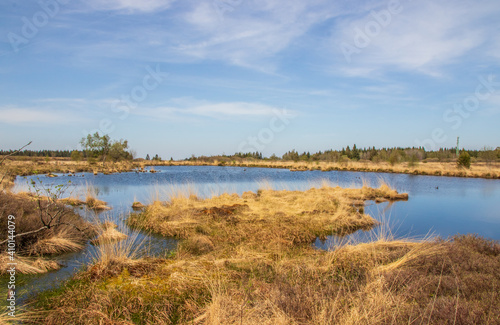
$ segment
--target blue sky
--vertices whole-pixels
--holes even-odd
[[[460,1],[414,1],[408,0],[374,1],[176,0],[94,0],[80,1],[58,0],[26,1],[0,0],[0,149],[14,149],[33,139],[32,149],[75,149],[85,133],[99,131],[116,139],[125,138],[140,157],[158,153],[165,159],[243,151],[262,151],[264,155],[281,154],[291,149],[310,151],[336,149],[355,143],[359,146],[424,146],[428,149],[453,146],[458,135],[464,148],[496,147],[500,145],[500,4],[498,0]]]

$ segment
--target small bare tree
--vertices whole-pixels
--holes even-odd
[[[42,231],[59,227],[65,225],[73,228],[80,232],[84,233],[89,227],[89,225],[82,229],[73,223],[68,221],[66,217],[71,213],[71,210],[65,207],[59,200],[69,187],[71,183],[45,187],[42,181],[38,179],[38,182],[31,180],[31,184],[33,195],[37,205],[38,216],[42,226],[36,229],[22,233],[15,234],[15,238],[38,233]],[[0,246],[9,240],[7,239],[0,242]]]
[[[17,234],[13,237],[20,237],[37,233],[64,225],[69,226],[81,232],[85,232],[89,227],[83,229],[72,223],[67,221],[65,218],[71,211],[58,201],[69,187],[70,183],[63,185],[57,185],[53,187],[44,187],[42,181],[38,180],[38,183],[32,180],[30,185],[33,189],[34,197],[36,201],[38,213],[42,226],[36,229],[22,233]],[[0,171],[0,188],[5,179],[9,176],[9,172],[3,165],[7,158],[19,152],[32,143],[31,140],[29,143],[17,150],[4,157],[0,161],[0,168],[5,169]],[[8,241],[8,239],[0,241],[0,245],[2,245]]]

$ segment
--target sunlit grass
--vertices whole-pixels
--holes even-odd
[[[240,195],[225,193],[203,199],[186,190],[171,193],[162,201],[157,194],[143,212],[132,215],[130,222],[135,226],[181,239],[178,248],[168,259],[138,258],[133,238],[98,245],[94,264],[79,274],[60,291],[42,293],[37,302],[41,322],[45,324],[86,324],[117,323],[169,324],[434,324],[453,323],[496,323],[500,308],[496,287],[500,287],[500,280],[495,275],[499,267],[500,245],[472,236],[457,237],[448,241],[431,238],[416,240],[408,237],[396,238],[382,218],[383,225],[374,229],[370,241],[340,240],[329,250],[316,250],[311,244],[317,237],[348,234],[358,229],[370,229],[378,223],[370,216],[365,215],[358,201],[403,200],[408,198],[384,183],[373,189],[366,182],[362,187],[341,189],[325,181],[306,191],[276,190],[277,184],[265,184],[261,190]]]

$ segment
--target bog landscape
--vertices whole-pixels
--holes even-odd
[[[498,0],[388,1],[211,0],[205,1],[152,0],[97,0],[81,1],[43,0],[0,3],[0,182],[0,324],[208,324],[305,324],[309,325],[346,324],[500,324],[500,122],[499,7]]]
[[[417,232],[398,233],[388,216],[395,207],[420,199],[418,204],[433,203],[427,196],[429,191],[443,200],[460,200],[453,193],[456,188],[473,188],[471,192],[493,186],[495,192],[489,200],[498,199],[500,171],[499,151],[462,151],[457,159],[453,150],[430,152],[420,149],[348,149],[313,154],[289,152],[280,158],[263,158],[259,152],[231,156],[193,157],[182,161],[134,159],[127,152],[127,146],[99,146],[107,139],[96,134],[82,139],[83,151],[47,153],[66,157],[43,157],[45,153],[27,150],[2,153],[1,223],[7,226],[10,215],[16,219],[16,303],[22,302],[16,317],[24,323],[62,324],[137,323],[193,323],[197,324],[250,323],[286,324],[291,323],[326,324],[428,322],[496,323],[500,308],[496,287],[500,287],[500,246],[495,239],[500,238],[498,228],[490,233],[491,220],[480,220],[465,213],[449,216],[445,208],[434,212],[419,208],[417,213],[435,213],[435,217],[459,223],[465,221],[480,227],[478,233],[460,232],[458,227],[448,224],[432,232],[425,222]],[[9,267],[8,240],[3,240],[5,252],[2,258],[2,280],[4,294],[8,296]],[[391,182],[402,188],[412,183],[409,193],[396,190]],[[9,238],[8,226],[2,228],[2,238]],[[8,309],[3,317],[9,319]]]

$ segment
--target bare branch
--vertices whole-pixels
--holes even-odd
[[[13,237],[15,238],[31,234],[36,233],[37,233],[43,230],[48,229],[47,226],[44,226],[40,228],[39,229],[23,233],[14,235]],[[0,246],[1,245],[7,242],[10,239],[3,240],[5,241],[0,242]]]
[[[33,142],[31,141],[25,145],[19,149],[18,149],[15,151],[9,154],[2,158],[2,160],[0,160],[0,164],[1,166],[3,162],[9,157],[13,155],[14,155],[19,152],[23,149],[28,146]]]

